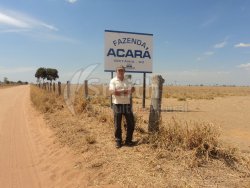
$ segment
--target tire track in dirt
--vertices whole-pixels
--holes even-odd
[[[55,137],[50,129],[46,125],[41,114],[35,111],[31,105],[29,93],[29,86],[19,86],[0,90],[0,171],[0,187],[9,188],[62,188],[87,187],[88,178],[87,174],[76,168],[77,159],[67,147],[62,147],[55,141]]]

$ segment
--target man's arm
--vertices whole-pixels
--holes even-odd
[[[109,90],[110,94],[118,96],[124,95],[128,95],[133,93],[135,90],[135,88],[133,87],[130,89],[120,90],[114,89],[116,90],[110,89]]]
[[[124,91],[120,90],[117,90],[115,87],[115,85],[112,81],[111,79],[109,86],[109,94],[112,95],[120,96],[120,95],[124,94]]]
[[[115,85],[112,81],[111,79],[109,86],[109,94],[112,95],[120,96],[123,95],[123,96],[126,95],[124,96],[131,94],[135,91],[135,88],[133,87],[130,88],[132,89],[127,89],[119,90],[115,88]]]
[[[115,90],[117,89],[112,90],[114,89],[109,89],[109,93],[112,95],[120,96],[121,95],[125,92],[121,90]]]

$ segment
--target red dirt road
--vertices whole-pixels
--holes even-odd
[[[40,188],[61,187],[70,188],[87,187],[87,176],[77,168],[77,158],[69,152],[69,149],[60,147],[55,141],[54,136],[50,130],[46,125],[41,115],[36,112],[32,107],[30,99],[29,86],[19,86],[0,90],[0,188]]]

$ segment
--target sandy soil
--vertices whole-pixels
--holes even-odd
[[[77,162],[77,157],[72,154],[69,148],[60,146],[55,140],[55,136],[46,125],[41,115],[34,110],[31,104],[30,99],[29,86],[20,86],[0,90],[0,173],[0,187],[3,188],[53,188],[74,188],[87,187],[88,175],[79,169]]]
[[[188,108],[188,113],[182,114],[182,118],[186,119],[197,119],[201,121],[206,121],[211,122],[221,127],[222,134],[221,132],[222,139],[231,144],[236,146],[245,151],[250,152],[250,96],[238,96],[240,97],[235,96],[236,97],[217,98],[213,100],[189,101],[187,102]]]
[[[45,123],[42,115],[33,109],[30,101],[29,92],[29,86],[19,86],[0,90],[0,187],[7,188],[72,188],[88,187],[90,181],[93,182],[93,178],[103,178],[104,169],[88,171],[83,167],[88,164],[82,164],[84,159],[74,154],[70,148],[61,146],[50,128]],[[250,152],[250,107],[250,97],[233,97],[217,98],[213,100],[198,100],[178,101],[174,99],[163,99],[162,112],[163,122],[173,117],[185,121],[191,120],[205,122],[211,122],[222,127],[222,138],[226,141],[235,144],[245,151]],[[124,161],[131,156],[139,156],[137,161],[147,167],[146,161],[141,160],[144,158],[143,147],[127,148],[125,147],[118,151],[114,147],[113,142],[106,145],[98,140],[95,146],[99,152],[96,157],[90,156],[94,161],[105,160],[105,156],[110,160],[116,159],[118,163],[114,165],[120,166],[122,161],[121,157],[125,158]],[[114,162],[110,161],[105,165],[105,171],[107,171],[107,166],[111,164],[113,169]],[[148,111],[145,111],[145,117],[148,117]],[[104,146],[111,149],[105,151]],[[147,100],[147,107],[151,100]],[[105,136],[103,132],[99,137]],[[137,170],[134,166],[131,169]],[[83,124],[86,124],[86,120],[84,120]],[[134,161],[130,161],[132,166]],[[116,156],[114,152],[118,152]],[[215,173],[211,170],[211,174]]]
[[[162,122],[166,121],[174,117],[175,119],[183,121],[208,122],[220,127],[221,129],[221,138],[227,143],[233,146],[239,147],[242,151],[250,153],[250,96],[232,96],[228,97],[220,97],[210,100],[196,100],[178,101],[177,99],[167,98],[163,98],[162,105]],[[146,100],[146,106],[150,106],[150,100]],[[144,115],[148,116],[147,111]]]

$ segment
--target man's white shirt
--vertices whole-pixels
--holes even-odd
[[[109,86],[109,90],[111,91],[120,90],[124,90],[131,89],[132,86],[130,82],[124,77],[124,79],[122,81],[117,78],[117,76],[112,79],[111,80]],[[118,96],[116,95],[112,95],[112,103],[117,104],[130,104],[130,96],[129,94],[127,95],[122,95]]]

